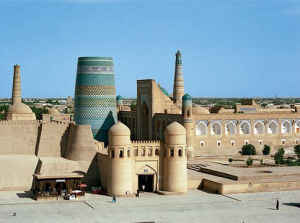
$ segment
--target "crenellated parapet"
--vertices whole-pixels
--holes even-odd
[[[34,124],[38,124],[41,122],[37,120],[1,120],[0,123],[0,125],[21,125]]]
[[[132,140],[132,145],[136,145],[141,144],[145,145],[145,144],[149,145],[150,144],[156,144],[160,145],[161,141],[159,140],[134,140],[133,142]]]

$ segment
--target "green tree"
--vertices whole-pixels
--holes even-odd
[[[300,157],[300,145],[299,144],[294,146],[294,151],[298,157],[299,159]]]
[[[137,108],[136,103],[135,104],[132,100],[130,107],[132,108],[130,109],[134,109]]]
[[[274,159],[276,164],[279,165],[277,164],[281,164],[285,163],[284,160],[284,150],[285,149],[281,148],[280,149],[279,148],[275,154]]]
[[[230,166],[231,164],[233,161],[233,160],[234,159],[230,158],[227,160],[230,162]]]
[[[250,156],[246,161],[247,167],[251,166],[253,164],[253,160]]]
[[[256,151],[255,146],[251,145],[253,144],[247,144],[249,145],[244,145],[242,148],[242,155],[256,155]]]
[[[262,103],[261,105],[264,109],[268,104],[267,103]]]
[[[269,145],[265,144],[263,150],[262,151],[263,155],[269,155],[270,153],[271,147]]]

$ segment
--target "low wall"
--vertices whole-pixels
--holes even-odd
[[[280,182],[270,182],[252,183],[254,182],[248,183],[224,184],[204,179],[203,182],[203,190],[205,190],[213,193],[226,194],[242,193],[261,192],[266,192],[283,191],[300,190],[300,182],[298,181],[294,181],[288,182],[284,181]]]

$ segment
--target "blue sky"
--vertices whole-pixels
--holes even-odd
[[[22,97],[61,97],[74,96],[77,60],[80,56],[98,56],[113,57],[114,61],[116,88],[117,93],[125,97],[136,97],[136,79],[154,79],[164,87],[168,92],[172,93],[174,76],[175,54],[178,49],[181,51],[185,86],[185,92],[194,97],[276,97],[299,97],[300,67],[300,1],[282,0],[139,0],[6,0],[0,0],[0,98],[11,97],[13,66],[17,63],[21,65]]]

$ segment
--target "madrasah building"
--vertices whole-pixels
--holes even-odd
[[[21,90],[20,67],[15,67],[13,89],[13,98],[18,97],[16,105],[13,99],[13,104],[6,115],[6,120],[0,122],[1,140],[0,150],[1,172],[0,190],[33,189],[37,198],[46,191],[56,197],[58,188],[65,193],[71,193],[79,184],[84,183],[90,186],[100,186],[107,191],[108,195],[114,194],[119,195],[133,194],[144,185],[149,192],[184,194],[192,187],[187,177],[187,161],[195,159],[200,156],[218,156],[239,155],[242,146],[249,143],[254,144],[258,152],[262,150],[264,143],[270,145],[273,153],[280,147],[289,149],[298,144],[300,123],[300,116],[297,110],[284,110],[272,111],[260,110],[253,100],[243,100],[241,104],[236,106],[236,111],[232,111],[221,108],[213,108],[209,110],[200,106],[193,106],[192,98],[189,94],[185,94],[181,54],[179,50],[176,54],[173,94],[171,98],[166,90],[151,79],[137,81],[137,109],[131,111],[128,107],[124,106],[122,96],[116,96],[113,59],[109,57],[78,57],[74,104],[74,115],[66,121],[56,121],[53,116],[44,120],[33,120],[32,112],[21,103]],[[13,165],[14,168],[6,168]]]
[[[244,144],[251,144],[256,147],[257,152],[261,154],[264,144],[270,145],[273,153],[280,147],[289,148],[293,149],[294,145],[298,144],[300,133],[300,115],[296,106],[294,110],[288,109],[260,109],[253,99],[243,100],[241,104],[237,104],[235,110],[218,107],[207,109],[198,105],[192,106],[192,98],[189,94],[185,94],[182,67],[182,61],[179,49],[176,55],[173,95],[171,98],[167,91],[153,80],[137,80],[137,111],[126,111],[127,107],[123,109],[123,104],[121,95],[117,97],[118,116],[119,120],[127,126],[131,131],[131,140],[164,140],[164,132],[167,126],[175,121],[181,124],[185,127],[187,136],[187,144],[188,158],[192,159],[196,156],[206,156],[237,155]]]

